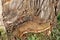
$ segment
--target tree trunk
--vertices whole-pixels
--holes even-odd
[[[6,30],[3,22],[2,10],[3,8],[2,8],[2,1],[0,0],[0,40],[9,40],[7,39],[7,35],[6,34],[4,35],[4,33],[6,33]],[[6,39],[4,39],[5,37]],[[3,33],[3,32],[5,32]]]
[[[57,10],[56,5],[57,7],[56,3],[59,1],[53,0],[17,0],[19,1],[15,0],[2,0],[3,10],[3,15],[4,19],[3,19],[7,32],[8,36],[13,35],[13,37],[14,37],[13,39],[15,40],[14,38],[15,38],[17,37],[15,36],[20,37],[21,37],[26,33],[32,32],[37,33],[43,32],[47,30],[49,30],[48,33],[49,33],[54,25],[56,25],[56,19],[57,13],[56,8]],[[11,39],[12,40],[12,37]]]

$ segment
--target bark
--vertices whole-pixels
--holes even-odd
[[[56,10],[58,14],[60,11],[60,0],[57,0],[57,4],[56,2],[57,5]]]
[[[15,37],[13,38],[15,40],[14,38],[16,38],[17,35],[19,37],[20,36],[21,37],[24,34],[29,32],[34,32],[35,33],[43,32],[49,29],[51,31],[51,29],[50,28],[52,28],[53,26],[56,25],[56,16],[57,16],[57,10],[56,10],[57,9],[56,6],[57,6],[57,3],[58,1],[55,0],[19,0],[17,1],[17,0],[6,0],[4,1],[4,0],[2,0],[2,5],[3,5],[3,17],[5,18],[3,20],[4,20],[4,25],[5,25],[7,32],[7,33],[9,37],[10,35],[14,35],[13,37]],[[59,5],[58,8],[59,8]],[[14,33],[15,33],[15,36]],[[41,29],[43,29],[41,30]],[[56,4],[56,5],[55,4]],[[42,31],[43,30],[43,31]],[[12,39],[11,40],[12,40]]]
[[[6,33],[6,30],[3,22],[3,16],[2,16],[2,1],[0,0],[0,30],[2,30],[3,32]],[[0,40],[8,40],[7,35],[6,34],[5,35],[2,34],[2,32],[0,31],[0,34],[1,34],[0,36]],[[4,39],[5,37],[6,39]],[[4,37],[3,37],[4,36]]]

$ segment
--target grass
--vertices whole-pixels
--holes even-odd
[[[34,34],[33,32],[32,34],[30,33],[29,32],[30,35],[27,37],[27,40],[49,40],[49,37],[47,36],[43,33]]]
[[[50,39],[53,40],[60,40],[60,23],[56,25],[58,26],[56,27],[54,27],[51,34]]]
[[[7,37],[5,28],[2,26],[0,26],[0,40],[7,40]]]

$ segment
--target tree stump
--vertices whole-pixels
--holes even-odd
[[[58,5],[54,5],[59,1],[55,0],[2,0],[3,12],[2,16],[3,14],[3,19],[5,27],[6,27],[7,33],[8,36],[12,35],[14,40],[15,40],[16,35],[17,37],[21,37],[26,33],[32,32],[35,33],[46,32],[49,36],[49,34],[51,31],[53,26],[56,25],[56,19],[57,21],[56,17],[57,15],[56,6]],[[48,31],[47,32],[47,30],[48,30]],[[12,40],[12,39],[11,38],[11,40]]]

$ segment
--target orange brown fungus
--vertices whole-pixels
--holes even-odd
[[[32,33],[40,33],[40,32],[43,32],[47,30],[50,29],[51,26],[50,26],[50,23],[39,24],[35,22],[29,21],[28,22],[22,24],[20,27],[16,29],[16,32],[13,32],[14,35],[16,36],[22,37],[26,33],[32,32]],[[15,35],[14,33],[16,33]],[[18,34],[18,35],[17,35]]]

